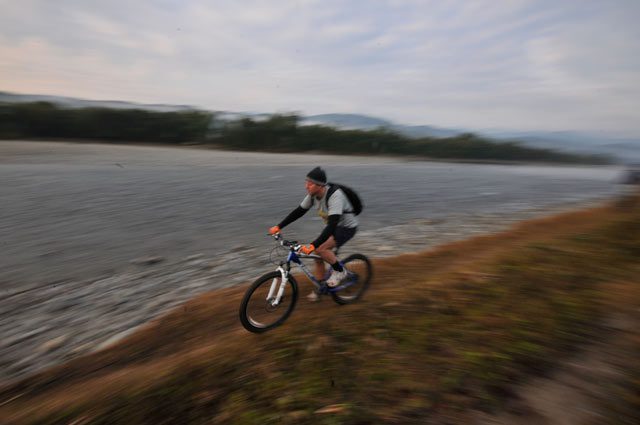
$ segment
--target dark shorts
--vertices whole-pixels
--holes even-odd
[[[348,241],[353,238],[357,231],[357,227],[350,228],[346,227],[337,226],[334,234],[334,238],[336,242],[336,247],[338,248],[345,244]]]

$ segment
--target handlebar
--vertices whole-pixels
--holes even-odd
[[[302,244],[300,242],[296,241],[289,241],[283,238],[281,233],[277,233],[276,234],[270,235],[268,236],[272,236],[280,245],[299,253],[301,248],[302,248]]]
[[[321,257],[315,253],[309,254],[305,254],[300,252],[303,245],[296,241],[285,240],[279,232],[275,234],[271,235],[278,243],[280,245],[287,248],[292,251],[296,252],[299,257],[304,258],[320,259]]]
[[[282,246],[290,248],[297,252],[301,249],[302,245],[297,241],[291,241],[283,239],[282,235],[279,233],[275,233],[277,234],[269,235],[271,236]]]

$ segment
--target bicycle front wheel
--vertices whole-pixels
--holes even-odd
[[[334,301],[339,304],[347,304],[352,303],[359,299],[368,287],[372,276],[372,265],[369,259],[365,256],[361,254],[353,254],[342,261],[349,274],[346,281],[341,285],[346,287],[335,292],[330,292]]]
[[[242,324],[248,331],[256,333],[261,333],[281,325],[289,316],[292,312],[295,306],[298,295],[297,281],[289,274],[287,282],[282,282],[282,276],[280,272],[275,271],[266,274],[257,279],[250,287],[245,294],[240,307],[240,320]]]

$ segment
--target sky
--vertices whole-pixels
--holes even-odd
[[[134,2],[127,0],[0,0],[0,90],[18,93],[58,95],[91,99],[190,105],[207,109],[243,112],[294,112],[304,115],[327,113],[353,113],[371,115],[404,124],[421,124],[452,128],[606,132],[628,137],[640,136],[640,0],[366,0],[283,0],[279,1],[153,0]]]

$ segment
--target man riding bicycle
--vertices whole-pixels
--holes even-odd
[[[321,167],[316,167],[307,174],[305,181],[305,187],[307,194],[299,206],[277,225],[269,228],[269,234],[275,234],[289,224],[300,218],[315,205],[320,216],[326,224],[321,234],[310,244],[302,247],[300,251],[305,254],[316,253],[322,258],[316,260],[316,278],[323,281],[325,273],[324,261],[332,266],[332,272],[327,282],[328,287],[336,287],[346,278],[347,273],[338,260],[333,250],[342,246],[354,236],[357,230],[358,222],[354,209],[344,191],[339,188],[330,191],[325,171]],[[309,296],[310,300],[315,301],[319,297],[313,291]]]

